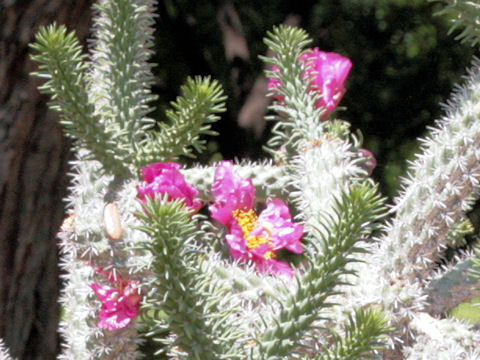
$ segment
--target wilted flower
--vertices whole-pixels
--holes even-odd
[[[99,316],[98,327],[111,330],[117,330],[128,326],[139,314],[140,303],[142,298],[140,294],[140,282],[124,280],[120,275],[105,271],[101,269],[97,269],[96,271],[106,276],[113,285],[95,284],[90,285],[95,292],[97,296],[102,303],[102,307]]]
[[[303,253],[303,247],[300,241],[303,235],[303,227],[292,221],[289,209],[282,200],[276,199],[267,203],[265,208],[258,216],[254,209],[255,189],[250,179],[243,179],[234,171],[232,162],[224,161],[218,166],[212,190],[215,201],[210,207],[212,217],[230,228],[226,238],[230,251],[234,258],[247,261],[251,260],[257,265],[260,271],[273,274],[286,274],[293,277],[293,271],[289,264],[283,261],[277,260],[277,251],[284,249],[297,253]]]
[[[372,152],[366,149],[360,148],[357,152],[358,156],[363,159],[363,161],[360,166],[365,170],[366,170],[368,174],[371,174],[375,168],[377,164],[377,162]]]
[[[337,107],[346,91],[345,83],[353,65],[351,60],[339,54],[332,52],[324,52],[315,48],[300,57],[300,62],[309,65],[303,76],[309,79],[311,86],[311,91],[315,91],[320,93],[321,97],[316,103],[317,108],[323,107],[325,110],[321,120],[325,120],[330,113]],[[281,86],[281,82],[276,78],[271,78],[267,87],[274,89]],[[283,95],[278,94],[274,97],[279,101],[284,101]],[[279,71],[278,66],[273,66],[272,71]]]
[[[142,173],[144,181],[142,184],[137,187],[139,199],[145,202],[147,197],[155,197],[156,194],[168,194],[169,198],[174,199],[183,199],[186,205],[197,212],[202,206],[202,201],[195,199],[199,192],[197,189],[186,182],[184,177],[179,170],[181,166],[180,164],[173,162],[164,163],[162,162],[157,162],[142,168]]]

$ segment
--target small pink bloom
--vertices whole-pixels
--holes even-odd
[[[329,114],[337,107],[346,91],[344,84],[352,68],[352,64],[351,60],[339,54],[332,52],[325,52],[321,51],[316,47],[310,52],[308,52],[302,56],[300,60],[310,65],[305,74],[311,79],[312,88],[321,93],[321,98],[317,101],[316,106],[325,108],[324,118]]]
[[[212,218],[228,226],[232,219],[232,212],[237,209],[252,209],[254,205],[255,199],[256,191],[251,179],[244,179],[237,174],[233,167],[232,161],[222,161],[216,170],[215,176],[215,180],[212,186],[212,191],[215,201],[209,208]]]
[[[188,184],[180,171],[181,166],[174,162],[165,163],[161,162],[157,162],[142,168],[142,173],[144,181],[142,184],[137,187],[139,199],[146,203],[147,196],[154,198],[156,194],[167,194],[172,199],[183,199],[186,205],[195,211],[198,211],[202,206],[202,201],[195,199],[199,192],[196,188]]]
[[[277,260],[277,251],[284,249],[297,253],[303,253],[303,247],[300,241],[303,235],[303,227],[293,222],[288,207],[283,201],[278,199],[268,202],[266,207],[258,216],[253,208],[254,204],[255,189],[250,179],[246,180],[240,177],[234,170],[231,162],[222,162],[217,169],[215,180],[211,190],[216,201],[209,207],[213,217],[229,227],[229,231],[225,238],[229,246],[231,255],[236,259],[247,261],[252,260],[257,266],[259,271],[274,274],[285,274],[293,277],[293,271],[289,264],[283,261]]]
[[[142,298],[139,291],[140,284],[136,281],[129,281],[122,279],[120,275],[105,271],[101,269],[97,269],[96,271],[106,276],[113,285],[95,284],[90,285],[95,292],[97,296],[102,303],[102,307],[99,316],[98,327],[111,330],[117,330],[128,326],[139,314],[140,303]]]
[[[338,105],[346,92],[345,83],[348,76],[352,68],[352,64],[351,60],[339,54],[332,52],[324,52],[315,48],[300,57],[300,62],[308,66],[308,68],[303,75],[309,79],[311,86],[311,91],[315,91],[320,93],[321,97],[316,103],[317,108],[323,107],[325,110],[321,120],[325,120],[328,116]],[[282,85],[277,78],[272,78],[267,86],[271,89],[277,88]],[[283,101],[283,96],[277,95],[274,97],[279,101]],[[280,69],[275,65],[271,70],[276,71]]]

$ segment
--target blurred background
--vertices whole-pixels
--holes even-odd
[[[283,23],[304,27],[313,39],[313,45],[325,51],[334,51],[352,59],[354,65],[347,84],[347,92],[341,104],[345,109],[337,113],[338,117],[351,122],[353,131],[361,131],[364,137],[364,147],[372,151],[379,163],[372,176],[380,183],[383,193],[391,199],[397,192],[400,178],[405,172],[406,160],[411,159],[418,146],[416,139],[442,115],[441,103],[446,102],[454,84],[459,82],[472,58],[478,51],[454,40],[455,33],[449,35],[449,19],[433,15],[442,8],[438,3],[421,0],[331,0],[303,1],[281,0],[223,0],[211,1],[161,0],[158,5],[154,62],[158,64],[154,70],[156,79],[153,92],[159,95],[154,117],[161,121],[170,101],[174,100],[188,75],[210,75],[223,85],[228,96],[226,112],[215,126],[220,135],[209,140],[208,151],[199,158],[200,162],[237,158],[261,159],[267,157],[261,148],[268,138],[271,125],[263,120],[270,100],[266,98],[266,80],[263,76],[263,64],[257,56],[268,54],[262,38],[275,25]],[[36,68],[29,58],[28,46],[39,27],[56,21],[76,30],[86,49],[92,18],[91,0],[64,2],[57,0],[2,0],[0,6],[0,335],[19,359],[54,359],[60,345],[56,331],[59,311],[57,300],[61,286],[55,235],[65,215],[63,198],[67,190],[71,142],[63,137],[55,114],[47,109],[47,99],[35,89],[41,82],[27,75]]]

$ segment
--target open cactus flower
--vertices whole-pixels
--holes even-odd
[[[285,249],[294,253],[303,253],[303,247],[301,241],[303,234],[303,226],[293,222],[289,209],[283,201],[279,199],[268,201],[265,208],[258,216],[254,208],[255,202],[255,188],[251,180],[241,178],[235,171],[231,162],[223,161],[217,168],[212,190],[214,201],[210,208],[211,216],[229,228],[226,240],[229,246],[231,255],[236,259],[247,261],[252,260],[261,272],[272,274],[285,274],[293,277],[293,270],[287,262],[276,259],[279,250]]]

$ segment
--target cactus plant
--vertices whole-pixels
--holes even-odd
[[[369,175],[374,160],[345,122],[337,118],[334,109],[342,97],[351,62],[343,57],[309,49],[311,42],[306,31],[286,26],[275,27],[264,40],[275,56],[264,57],[272,83],[274,135],[267,145],[271,161],[228,163],[182,168],[177,162],[205,149],[204,135],[212,135],[211,125],[225,108],[221,85],[207,77],[188,79],[180,95],[157,128],[148,115],[152,110],[152,66],[148,63],[152,45],[154,0],[101,0],[96,6],[93,49],[88,62],[74,34],[55,24],[41,29],[33,46],[39,69],[36,75],[48,80],[40,89],[52,96],[51,107],[60,112],[66,134],[77,140],[69,199],[70,214],[59,235],[66,286],[62,295],[63,314],[60,329],[65,341],[59,359],[141,359],[144,338],[152,338],[157,351],[172,359],[430,359],[480,359],[480,333],[471,326],[434,311],[428,301],[443,302],[441,289],[454,271],[434,269],[446,246],[455,245],[471,229],[464,215],[478,195],[480,180],[480,63],[475,59],[464,83],[455,90],[443,117],[426,137],[394,203],[389,209]],[[448,1],[447,9],[465,23],[480,12],[475,4],[465,1]],[[463,36],[467,41],[478,42],[474,20]],[[476,255],[466,252],[458,262],[468,261]]]

